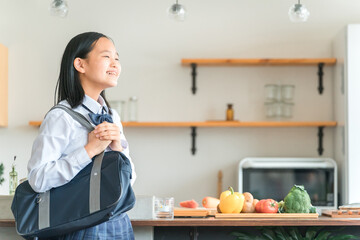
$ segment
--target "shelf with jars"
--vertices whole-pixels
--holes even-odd
[[[322,155],[324,149],[322,144],[323,138],[323,131],[324,127],[335,127],[338,123],[334,121],[285,121],[281,119],[277,119],[277,121],[259,121],[249,122],[233,121],[234,113],[230,103],[226,112],[226,117],[227,121],[213,121],[191,122],[142,122],[136,121],[122,122],[124,127],[136,128],[151,127],[155,128],[190,127],[191,129],[192,144],[191,151],[194,156],[196,149],[196,131],[198,127],[204,128],[225,127],[295,127],[314,127],[318,129],[318,148],[317,148],[319,155]],[[332,66],[336,64],[336,58],[303,58],[299,59],[293,58],[259,58],[255,59],[182,59],[181,61],[183,66],[192,66],[192,78],[193,82],[192,91],[195,95],[196,89],[196,70],[197,66],[318,66],[319,86],[318,88],[320,95],[323,91],[323,86],[322,82],[323,74],[323,68],[325,65]],[[42,121],[31,121],[28,125],[35,126],[40,126]]]

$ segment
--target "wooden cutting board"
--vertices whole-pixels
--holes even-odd
[[[327,210],[322,212],[322,215],[334,218],[360,218],[360,211],[358,210]]]
[[[174,208],[174,217],[201,217],[214,216],[216,212],[216,209],[197,208]]]
[[[317,219],[319,214],[315,213],[265,213],[238,213],[240,214],[231,213],[225,214],[227,213],[216,213],[214,218],[223,219],[254,219],[269,218],[290,219]]]

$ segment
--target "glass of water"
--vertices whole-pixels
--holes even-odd
[[[173,219],[174,217],[174,198],[172,197],[156,197],[154,203],[154,205],[155,217],[161,219]]]

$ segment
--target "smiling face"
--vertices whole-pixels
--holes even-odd
[[[74,66],[77,70],[79,74],[81,84],[86,94],[90,96],[94,96],[94,94],[100,94],[100,92],[107,88],[116,86],[121,70],[121,68],[118,57],[118,54],[112,41],[104,37],[102,37],[94,44],[93,48],[89,53],[85,59],[77,58],[74,61]]]

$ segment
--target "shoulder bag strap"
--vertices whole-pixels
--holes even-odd
[[[103,152],[96,156],[93,162],[93,166],[91,172],[90,180],[89,199],[89,214],[100,210],[100,195],[101,167],[104,154],[104,150]],[[40,193],[38,198],[39,208],[39,216],[38,220],[39,226],[39,230],[45,228],[50,227],[50,190],[46,191],[48,192]],[[94,128],[90,122],[81,114],[64,105],[58,104],[50,109],[49,111],[57,108],[66,111],[72,118],[78,122],[83,126],[90,132],[94,130]]]
[[[68,113],[72,118],[78,122],[88,130],[88,132],[90,132],[94,130],[94,128],[90,122],[81,114],[64,105],[58,104],[50,109],[50,111],[57,108],[62,109]]]

